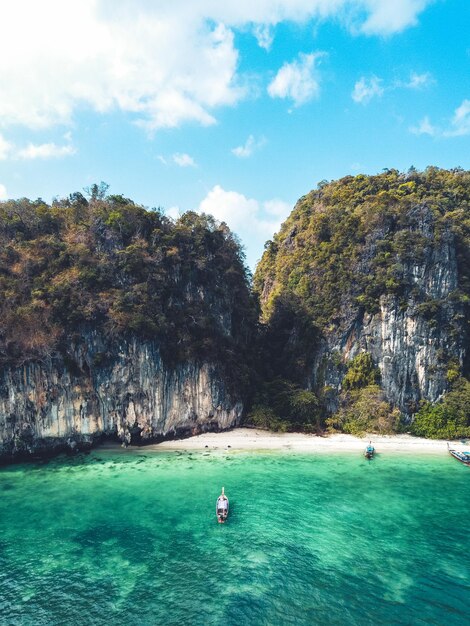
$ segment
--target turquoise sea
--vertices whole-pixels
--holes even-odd
[[[303,455],[288,453],[193,452],[101,451],[75,457],[7,467],[0,469],[0,624],[5,625],[239,625],[386,624],[468,624],[470,620],[470,469],[447,456],[379,455],[370,462],[355,453]],[[230,499],[230,518],[224,526],[216,523],[215,502],[223,484]]]

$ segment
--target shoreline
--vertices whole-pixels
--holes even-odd
[[[377,452],[400,452],[426,454],[447,454],[447,440],[433,440],[406,435],[369,435],[361,437],[345,434],[335,434],[323,436],[303,433],[277,433],[255,428],[242,427],[226,431],[204,433],[183,439],[166,440],[157,444],[150,444],[142,446],[129,446],[126,450],[169,451],[205,451],[209,450],[234,451],[288,451],[308,453],[335,452],[362,452],[371,440]],[[459,441],[452,441],[451,447],[459,450],[470,449],[470,443],[464,444]],[[111,444],[107,441],[97,449],[113,449],[120,448],[119,444]]]

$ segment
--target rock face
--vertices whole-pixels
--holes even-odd
[[[304,373],[294,381],[314,391],[332,414],[339,408],[344,377],[350,361],[361,352],[368,352],[380,372],[380,383],[388,401],[402,412],[406,420],[411,420],[422,400],[437,402],[451,387],[452,380],[468,375],[469,348],[468,305],[470,301],[468,216],[470,177],[468,172],[430,168],[423,173],[402,174],[393,170],[377,176],[348,177],[322,186],[301,198],[273,241],[268,243],[255,275],[255,287],[260,297],[265,323],[272,328],[282,319],[304,321],[284,324],[283,331],[288,338],[283,345],[284,354],[296,354],[295,362],[305,362]],[[318,339],[309,345],[305,340],[305,324],[317,329]],[[281,378],[293,378],[287,367],[274,373]]]
[[[120,195],[106,196],[106,184],[92,186],[88,200],[79,191],[51,204],[25,199],[0,202],[0,458],[9,459],[19,456],[90,445],[101,437],[114,437],[128,444],[231,427],[239,422],[250,379],[249,362],[257,326],[257,308],[253,299],[240,245],[225,223],[219,223],[209,216],[188,212],[173,221],[157,209],[149,210]]]
[[[380,369],[382,386],[388,399],[408,417],[416,411],[420,400],[437,401],[450,388],[447,374],[449,363],[454,363],[462,369],[465,355],[465,332],[462,306],[450,296],[458,289],[458,271],[454,237],[450,229],[444,230],[437,240],[434,233],[432,213],[425,207],[416,208],[417,219],[414,228],[428,241],[421,259],[403,264],[403,281],[407,286],[406,290],[400,297],[392,295],[381,295],[379,302],[379,312],[371,314],[352,308],[340,328],[325,338],[320,352],[323,359],[317,359],[312,374],[313,386],[323,376],[325,385],[334,387],[339,393],[344,372],[344,364],[361,352],[370,352],[374,362]],[[329,409],[335,410],[334,399]],[[430,318],[429,309],[434,312]]]
[[[6,460],[23,455],[89,446],[104,436],[116,437],[125,443],[150,441],[160,438],[229,428],[239,422],[243,407],[240,400],[229,393],[218,368],[210,364],[183,363],[171,369],[165,366],[155,343],[131,339],[114,344],[112,353],[97,333],[88,332],[67,351],[68,359],[58,358],[42,362],[28,362],[18,368],[7,367],[0,372],[0,459]]]

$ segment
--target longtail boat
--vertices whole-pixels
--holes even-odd
[[[364,454],[365,458],[370,459],[372,459],[375,453],[375,449],[371,442],[371,440],[365,449],[364,452]]]
[[[225,523],[228,516],[229,508],[229,501],[227,497],[224,492],[224,487],[222,487],[222,491],[220,496],[218,498],[216,504],[216,512],[217,518],[219,523]]]
[[[454,449],[450,449],[449,444],[447,444],[448,450],[451,455],[459,461],[468,466],[470,466],[470,452],[466,451],[459,451]]]

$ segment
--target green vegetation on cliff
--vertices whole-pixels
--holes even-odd
[[[414,434],[420,436],[435,439],[452,439],[464,437],[470,437],[470,382],[464,378],[460,378],[454,382],[452,389],[440,402],[433,404],[425,401],[416,415],[411,428]]]
[[[99,332],[112,346],[123,336],[156,341],[167,365],[189,360],[218,363],[223,367],[225,378],[243,392],[251,424],[282,430],[322,431],[326,428],[354,433],[372,430],[389,433],[402,427],[399,407],[407,417],[416,414],[412,432],[431,437],[467,436],[470,432],[469,396],[470,228],[470,171],[431,168],[419,173],[413,168],[404,174],[392,169],[376,176],[348,176],[338,181],[319,184],[318,189],[301,198],[273,241],[268,242],[255,274],[252,294],[240,244],[225,224],[190,211],[175,221],[119,195],[107,195],[107,185],[93,185],[86,197],[78,192],[51,204],[24,199],[0,203],[0,366],[60,356],[67,362],[68,345],[84,330]],[[103,366],[111,354],[95,354],[93,366]],[[414,350],[404,355],[398,354],[412,343]],[[388,324],[384,340],[379,325]],[[435,405],[421,399],[441,398]],[[263,323],[258,324],[258,299]],[[424,392],[413,393],[419,383]]]
[[[468,305],[470,299],[470,172],[457,169],[449,171],[431,167],[422,172],[412,169],[405,174],[390,169],[377,176],[351,176],[326,184],[320,184],[318,189],[301,198],[273,241],[267,242],[265,252],[254,275],[254,288],[261,297],[264,319],[270,319],[279,295],[293,294],[298,298],[316,325],[324,330],[341,317],[344,304],[355,304],[370,312],[377,312],[380,296],[384,294],[402,295],[407,286],[404,264],[421,260],[429,243],[416,227],[422,216],[412,208],[425,206],[431,210],[434,217],[432,227],[438,236],[448,225],[456,237],[460,287],[452,296]],[[435,318],[439,311],[440,302],[423,302],[423,313]]]
[[[374,365],[370,353],[360,353],[349,361],[342,385],[343,390],[339,397],[339,410],[325,421],[331,433],[340,431],[359,436],[369,432],[377,432],[381,434],[391,434],[400,428],[401,413],[397,408],[393,408],[387,400],[380,386],[380,372]]]
[[[288,382],[311,391],[317,398],[321,414],[334,413],[328,421],[328,427],[354,432],[373,429],[386,433],[400,427],[399,411],[391,405],[382,388],[384,382],[395,388],[408,417],[419,409],[414,432],[431,436],[439,430],[439,436],[467,435],[470,424],[470,415],[450,401],[459,394],[454,383],[458,379],[464,386],[469,373],[470,251],[470,172],[461,169],[445,170],[430,166],[424,172],[387,170],[376,176],[349,176],[337,181],[320,183],[316,189],[300,199],[278,233],[267,245],[254,277],[254,289],[260,299],[266,339],[273,334],[282,339],[265,376],[281,389]],[[403,365],[395,365],[394,381],[380,381],[371,355],[364,353],[351,362],[349,352],[367,320],[380,313],[385,296],[386,310],[394,313],[386,322],[394,337],[403,336],[402,345],[407,345],[405,322],[399,320],[400,312],[405,312],[412,333],[418,319],[426,337],[415,336],[415,354],[428,344],[433,347],[424,366],[411,354],[403,356]],[[435,376],[448,395],[441,404],[419,403],[415,395],[409,402],[400,391],[406,387],[408,395],[418,384],[418,368],[424,368],[428,382]],[[278,427],[285,421],[272,399],[267,401],[268,411],[262,410],[263,392],[254,417],[258,415],[271,416]],[[449,270],[456,285],[447,290],[447,277],[439,284],[441,274],[455,266],[456,270]],[[269,352],[271,346],[264,344],[261,352]],[[379,341],[371,337],[366,341]]]
[[[33,201],[25,199],[0,203],[0,363],[20,363],[28,359],[42,359],[59,351],[66,352],[67,343],[74,334],[86,327],[103,333],[111,339],[124,334],[158,341],[164,357],[168,363],[189,359],[216,361],[225,365],[231,376],[247,376],[246,353],[256,321],[256,308],[249,289],[249,282],[240,245],[224,223],[220,224],[209,216],[188,212],[174,222],[157,210],[147,210],[121,195],[106,195],[107,185],[92,186],[88,198],[78,192],[48,205],[40,199]]]

